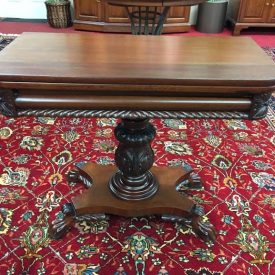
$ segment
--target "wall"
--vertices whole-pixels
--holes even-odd
[[[44,0],[0,0],[0,17],[21,18],[43,19],[47,18],[46,17],[46,10],[44,2]]]

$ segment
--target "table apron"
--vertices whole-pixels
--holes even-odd
[[[175,97],[153,96],[110,96],[88,95],[83,96],[73,95],[49,95],[39,94],[41,95],[20,94],[15,99],[15,106],[20,109],[35,108],[44,108],[65,109],[70,108],[82,110],[84,109],[121,110],[167,110],[204,111],[209,111],[213,110],[222,111],[236,110],[241,111],[248,111],[250,108],[252,103],[250,98],[222,97]]]

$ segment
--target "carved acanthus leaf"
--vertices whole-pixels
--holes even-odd
[[[254,95],[252,102],[252,105],[250,115],[250,119],[258,119],[263,118],[266,116],[268,109],[268,103],[271,96],[271,93],[269,92],[265,93],[259,94]]]
[[[14,99],[15,97],[13,91],[9,90],[0,90],[0,111],[3,115],[8,116],[16,116],[16,109],[14,103]]]

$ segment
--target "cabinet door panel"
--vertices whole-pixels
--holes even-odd
[[[273,1],[271,0],[243,0],[242,3],[240,13],[240,22],[251,23],[249,22],[254,23],[259,22],[257,23],[265,22],[268,14],[268,6],[266,5],[267,1]]]
[[[167,19],[167,23],[187,23],[189,22],[190,8],[191,7],[171,7],[169,11],[168,17]]]
[[[268,16],[268,20],[267,23],[275,23],[275,0],[273,0],[272,4],[271,2],[270,11]]]
[[[129,21],[127,14],[127,13],[124,7],[114,6],[110,5],[106,3],[105,4],[105,21],[111,23],[128,23]]]
[[[75,19],[79,20],[88,21],[100,21],[101,19],[101,5],[100,0],[84,0],[78,1],[80,0],[74,0],[75,18]]]

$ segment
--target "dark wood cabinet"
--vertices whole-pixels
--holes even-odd
[[[131,32],[129,20],[124,8],[116,6],[112,6],[107,3],[106,0],[74,0],[74,28],[78,30],[96,31],[107,32]],[[169,15],[165,24],[163,32],[165,33],[176,32],[184,32],[189,31],[190,25],[189,21],[190,11],[190,7],[172,7],[169,12]]]
[[[275,0],[231,0],[230,3],[232,6],[232,12],[230,16],[229,15],[229,19],[234,25],[233,35],[240,35],[240,30],[250,27],[275,27]]]

